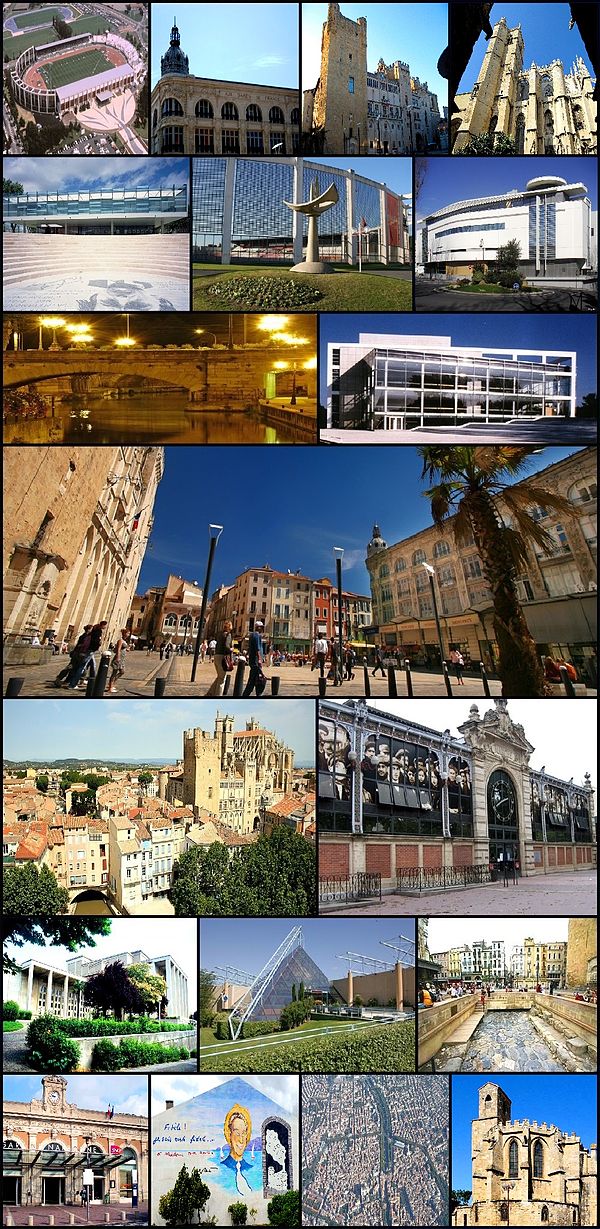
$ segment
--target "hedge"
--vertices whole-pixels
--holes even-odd
[[[155,1042],[143,1042],[127,1039],[116,1045],[107,1039],[99,1042],[93,1047],[91,1066],[92,1071],[116,1071],[122,1068],[144,1066],[190,1058],[190,1051],[184,1046],[170,1046]]]
[[[290,1042],[249,1052],[200,1058],[200,1070],[221,1073],[291,1073],[295,1072],[356,1073],[376,1071],[383,1073],[406,1073],[415,1071],[415,1028],[413,1020],[392,1025],[372,1026],[338,1036]]]
[[[243,1024],[242,1031],[240,1039],[244,1039],[271,1034],[275,1032],[279,1031],[279,1025],[277,1021],[256,1021],[254,1022],[247,1022]],[[226,1036],[230,1037],[229,1030]]]
[[[155,1033],[181,1031],[187,1026],[175,1022],[169,1021],[159,1022],[145,1017],[141,1017],[134,1021],[120,1021],[109,1018],[86,1020],[66,1019],[51,1017],[62,1033],[68,1037],[80,1037],[125,1036],[146,1033]]]
[[[55,1018],[46,1014],[31,1021],[28,1028],[26,1040],[29,1060],[35,1068],[50,1072],[66,1072],[76,1070],[80,1064],[80,1049],[76,1042],[67,1037],[58,1027]]]

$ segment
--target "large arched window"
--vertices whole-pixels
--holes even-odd
[[[519,1151],[517,1142],[514,1138],[510,1143],[509,1147],[508,1164],[508,1175],[509,1179],[516,1179],[519,1175]]]
[[[525,118],[523,115],[519,115],[516,122],[515,151],[518,154],[523,154],[525,147]]]
[[[389,576],[389,566],[383,563],[379,569],[379,578],[381,579],[385,578]]]
[[[175,628],[177,625],[177,616],[174,614],[170,614],[165,617],[163,624],[163,629]]]
[[[210,101],[206,99],[200,99],[195,106],[195,115],[200,118],[213,119],[214,117],[214,112],[213,107]]]
[[[413,566],[419,565],[421,563],[426,561],[426,553],[423,549],[418,549],[413,552],[412,558],[412,562]]]
[[[262,113],[260,107],[255,104],[250,104],[246,109],[246,121],[262,122]]]
[[[394,568],[394,572],[402,572],[406,570],[406,561],[402,558],[400,558],[395,561]]]
[[[229,120],[238,120],[239,116],[237,106],[232,102],[225,102],[221,109],[221,118]]]
[[[174,98],[167,98],[163,100],[161,108],[161,115],[162,117],[174,115],[182,116],[184,113],[180,102]]]
[[[553,86],[551,78],[549,75],[543,75],[541,83],[541,92],[543,98],[548,98],[553,96]]]
[[[498,121],[498,116],[496,115],[491,118],[489,129],[489,133],[492,134],[496,132]]]
[[[449,543],[445,540],[439,540],[434,544],[433,553],[434,558],[440,558],[450,554],[450,548]]]
[[[284,114],[282,110],[279,106],[275,106],[270,109],[269,114],[269,123],[278,123],[282,124],[285,123]]]
[[[291,124],[297,125],[300,121],[300,113],[299,108],[293,108],[291,112],[290,120]]]
[[[544,1168],[543,1145],[541,1141],[537,1140],[534,1145],[533,1150],[533,1178],[539,1178],[543,1177]]]

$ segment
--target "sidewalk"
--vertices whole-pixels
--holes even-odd
[[[87,1209],[80,1206],[47,1205],[43,1206],[4,1207],[3,1224],[26,1225],[30,1224],[37,1225],[83,1225],[88,1224]],[[148,1202],[141,1202],[136,1210],[115,1203],[108,1206],[101,1204],[91,1204],[89,1210],[89,1224],[111,1224],[148,1225]],[[108,1215],[110,1220],[104,1219]]]
[[[586,871],[532,876],[506,887],[500,882],[477,887],[403,896],[396,894],[386,895],[380,900],[335,910],[335,916],[451,916],[455,917],[474,916],[506,917],[515,916],[596,916],[596,868]],[[325,909],[321,911],[324,917],[331,911]]]

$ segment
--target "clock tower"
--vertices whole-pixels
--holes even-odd
[[[51,1113],[66,1113],[66,1099],[67,1081],[62,1076],[56,1075],[48,1075],[41,1078],[43,1090],[42,1103],[44,1111]]]

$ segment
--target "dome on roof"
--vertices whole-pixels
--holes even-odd
[[[381,531],[379,526],[376,523],[373,528],[372,538],[367,547],[367,555],[374,553],[387,547],[387,543],[383,539],[381,535]]]
[[[558,176],[541,176],[527,181],[526,190],[531,191],[542,188],[561,187],[566,186],[568,181]]]
[[[188,56],[183,53],[180,47],[180,36],[179,31],[174,20],[170,38],[170,45],[168,51],[161,58],[161,76],[170,74],[189,75],[189,61]]]

